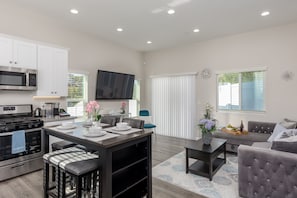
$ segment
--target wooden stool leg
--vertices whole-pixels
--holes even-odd
[[[52,181],[55,182],[56,176],[56,168],[54,167],[52,167]]]
[[[59,181],[58,193],[60,196],[58,197],[65,198],[66,196],[66,191],[65,193],[66,189],[65,190],[66,186],[66,173],[64,171],[60,171],[62,172],[58,175],[60,175],[60,179],[58,179]],[[56,172],[60,172],[59,170]]]
[[[87,186],[87,191],[89,194],[91,190],[92,180],[92,174],[90,174],[86,176],[87,184],[86,182]]]
[[[82,194],[82,178],[78,176],[76,179],[76,196],[77,198],[81,198]]]
[[[98,173],[99,177],[99,180],[98,178],[99,184],[99,189],[98,192],[99,190],[98,194],[100,198],[103,197],[102,192],[102,171],[99,170],[99,175]]]
[[[46,162],[44,162],[43,177],[43,190],[44,196],[42,197],[46,198],[50,197],[48,196],[49,182],[49,164]]]
[[[93,179],[92,177],[93,181],[93,184],[92,197],[95,198],[97,183],[97,171],[94,171],[93,174]]]

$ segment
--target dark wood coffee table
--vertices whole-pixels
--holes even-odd
[[[186,150],[186,173],[190,172],[195,174],[209,178],[211,182],[213,176],[226,161],[226,141],[228,140],[217,138],[213,138],[211,144],[209,145],[204,145],[201,139],[196,141],[194,140],[188,140],[187,139],[185,148]],[[195,162],[189,167],[189,158],[193,158],[198,160]],[[223,153],[224,153],[224,158],[219,158],[218,156]]]

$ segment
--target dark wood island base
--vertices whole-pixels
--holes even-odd
[[[82,128],[80,126],[72,133],[63,133],[48,127],[44,128],[44,150],[46,154],[49,150],[49,136],[54,136],[86,147],[87,148],[97,152],[99,156],[102,174],[100,181],[99,197],[108,198],[144,197],[152,198],[152,167],[151,144],[151,136],[152,132],[148,132],[142,131],[127,135],[121,135],[117,137],[97,142],[88,140],[79,135]],[[47,197],[46,193],[44,197]]]

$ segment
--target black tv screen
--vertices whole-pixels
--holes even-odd
[[[97,76],[96,93],[96,100],[103,99],[132,99],[133,95],[133,92],[135,75],[113,72],[108,71],[98,70]]]

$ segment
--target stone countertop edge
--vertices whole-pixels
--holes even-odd
[[[41,119],[45,122],[53,122],[60,121],[69,120],[73,120],[77,118],[78,117],[72,116],[64,116],[66,117],[62,117],[50,118],[43,118]]]

